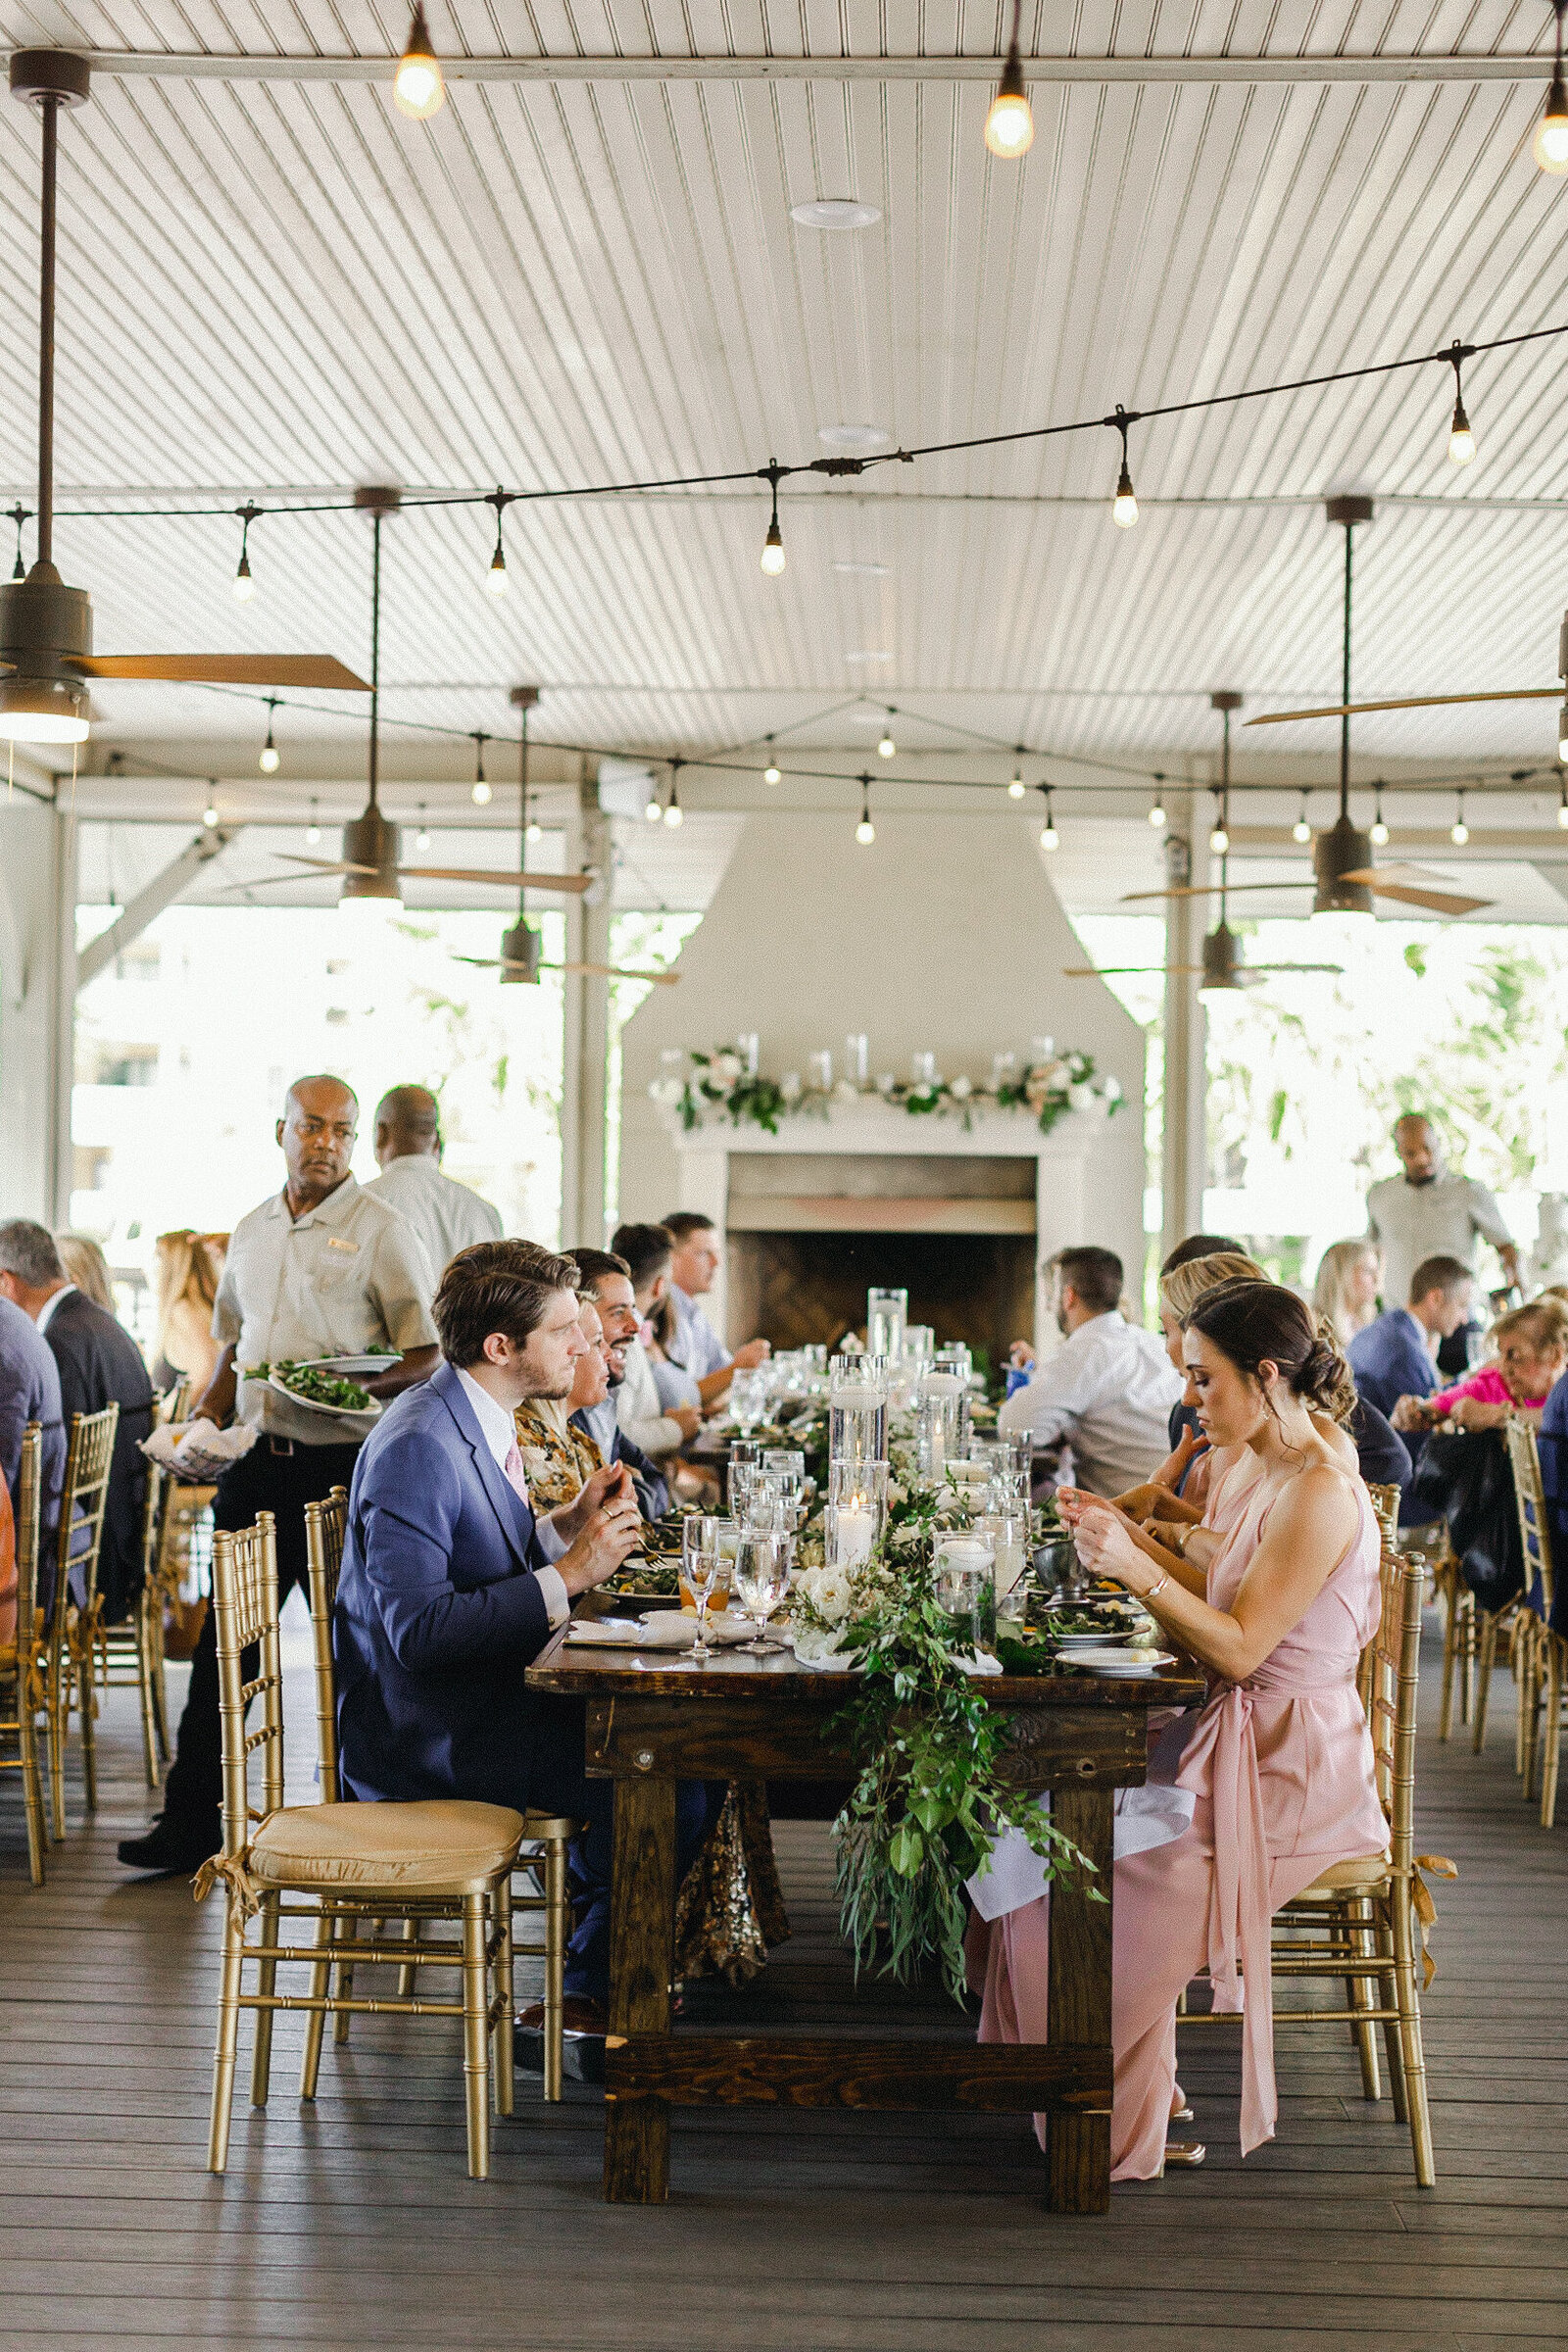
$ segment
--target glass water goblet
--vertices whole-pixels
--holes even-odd
[[[764,1457],[764,1467],[768,1478],[775,1488],[787,1515],[787,1524],[791,1532],[797,1531],[806,1514],[806,1457],[803,1450],[769,1450]]]
[[[706,1545],[701,1533],[687,1545],[683,1558],[683,1575],[697,1607],[697,1632],[690,1658],[698,1665],[706,1664],[713,1653],[708,1640],[709,1605],[717,1592],[728,1591],[731,1563],[718,1548],[718,1521],[710,1519],[687,1521],[688,1534],[694,1525],[709,1532]]]
[[[736,1556],[736,1588],[748,1614],[760,1621],[757,1638],[742,1646],[750,1654],[762,1655],[781,1648],[780,1643],[767,1638],[767,1620],[789,1594],[792,1546],[789,1536],[778,1532],[764,1533],[753,1527],[741,1530]]]

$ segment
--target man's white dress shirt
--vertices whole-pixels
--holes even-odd
[[[1112,1310],[1085,1321],[999,1410],[998,1429],[1003,1434],[1032,1433],[1040,1447],[1070,1440],[1078,1485],[1091,1493],[1111,1497],[1147,1480],[1169,1453],[1168,1417],[1185,1385],[1169,1360],[1162,1340]]]
[[[503,1237],[500,1213],[476,1192],[444,1174],[434,1154],[416,1153],[399,1156],[364,1188],[367,1195],[399,1211],[414,1228],[422,1243],[436,1283],[453,1256],[470,1245]]]
[[[477,1421],[488,1450],[514,1489],[525,1494],[526,1487],[513,1416],[466,1371],[458,1366],[458,1377]],[[553,1630],[564,1622],[570,1613],[570,1597],[557,1569],[552,1564],[534,1571]],[[568,1546],[549,1517],[535,1512],[535,1530],[549,1560],[558,1560]],[[515,1479],[508,1469],[510,1458],[517,1455]]]
[[[1405,1306],[1415,1269],[1427,1258],[1440,1254],[1451,1256],[1475,1273],[1478,1236],[1498,1248],[1513,1242],[1494,1194],[1481,1182],[1446,1172],[1422,1185],[1411,1184],[1403,1175],[1371,1186],[1367,1205],[1369,1236],[1379,1244],[1384,1259],[1382,1294],[1388,1305]]]
[[[51,1294],[40,1309],[36,1318],[36,1328],[41,1336],[46,1333],[50,1322],[61,1303],[76,1291],[77,1285],[68,1282]]]

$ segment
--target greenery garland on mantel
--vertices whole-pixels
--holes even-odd
[[[957,1116],[967,1133],[978,1110],[1028,1111],[1046,1135],[1068,1110],[1110,1116],[1125,1099],[1114,1075],[1097,1076],[1093,1054],[1069,1049],[1046,1061],[1028,1063],[1016,1077],[993,1086],[959,1076],[921,1082],[884,1077],[865,1087],[844,1078],[828,1089],[807,1086],[796,1071],[775,1078],[751,1071],[743,1055],[732,1048],[717,1047],[710,1052],[688,1049],[691,1071],[684,1076],[668,1075],[653,1080],[648,1093],[659,1105],[677,1112],[686,1131],[726,1118],[736,1128],[748,1122],[777,1136],[782,1118],[803,1115],[828,1120],[834,1109],[884,1102],[913,1116]]]

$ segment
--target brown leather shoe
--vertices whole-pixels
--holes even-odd
[[[585,1996],[566,1994],[563,2004],[563,2022],[564,2032],[603,2035],[609,2027],[605,2003]],[[541,2033],[545,2025],[544,2003],[536,2002],[516,2013],[514,2021],[515,2031],[522,2033]]]

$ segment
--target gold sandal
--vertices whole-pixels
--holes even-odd
[[[1167,2141],[1164,2153],[1164,2170],[1199,2167],[1206,2160],[1206,2144],[1200,2142]]]

